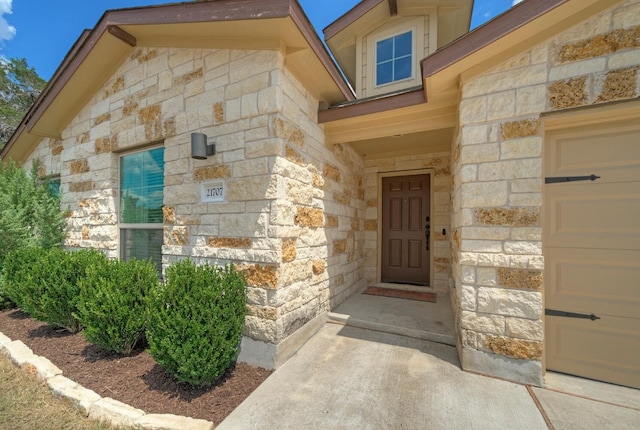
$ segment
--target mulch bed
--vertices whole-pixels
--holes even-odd
[[[18,310],[0,311],[0,331],[13,340],[21,340],[36,354],[47,358],[63,371],[63,375],[104,397],[110,397],[150,413],[166,413],[208,420],[217,425],[227,416],[270,375],[271,371],[239,363],[227,372],[221,380],[209,388],[194,388],[177,382],[157,365],[147,352],[142,349],[127,357],[112,353],[86,342],[82,334],[71,334],[66,331],[52,328],[45,324],[32,319],[26,314]]]

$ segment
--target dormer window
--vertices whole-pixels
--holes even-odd
[[[361,71],[356,89],[358,98],[362,98],[389,93],[420,85],[419,60],[429,54],[428,47],[429,33],[425,31],[425,22],[429,21],[429,16],[396,19],[383,26],[360,36],[357,45],[361,47],[357,55],[357,70]]]
[[[413,76],[413,31],[409,31],[376,42],[376,86],[380,86],[412,78]]]

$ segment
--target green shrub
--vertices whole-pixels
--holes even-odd
[[[15,303],[11,300],[6,292],[5,293],[4,286],[4,277],[1,271],[0,272],[0,310],[10,309],[14,307],[15,307]]]
[[[31,306],[34,310],[33,317],[54,327],[62,327],[73,333],[80,331],[82,326],[76,315],[80,289],[80,280],[84,277],[88,267],[101,264],[106,258],[100,251],[87,249],[74,252],[67,252],[53,247],[46,253],[34,271],[34,277],[42,286],[43,290],[41,296],[31,297]]]
[[[34,277],[34,270],[46,254],[46,250],[39,247],[22,247],[6,255],[3,262],[2,287],[6,296],[22,310],[31,315],[35,313],[32,303],[31,297],[37,297],[41,295],[43,291],[42,285]]]
[[[128,356],[144,338],[147,320],[148,294],[158,286],[158,276],[155,266],[149,261],[132,260],[128,262],[106,259],[99,264],[95,264],[87,268],[86,275],[80,282],[80,295],[77,306],[77,316],[84,328],[83,334],[87,340],[105,349]]]
[[[188,259],[169,266],[166,271],[166,282],[152,294],[149,309],[149,321],[147,333],[150,354],[158,364],[179,381],[188,383],[195,386],[208,385],[224,374],[237,357],[246,313],[246,299],[245,282],[241,274],[230,267],[197,266]]]
[[[93,250],[83,250],[71,253],[55,248],[47,250],[36,247],[27,247],[14,252],[7,257],[3,277],[8,286],[7,291],[10,298],[18,304],[20,308],[34,318],[47,323],[54,327],[62,327],[74,333],[80,331],[82,327],[75,315],[79,294],[79,281],[84,277],[87,268],[106,261],[106,257],[101,252]]]

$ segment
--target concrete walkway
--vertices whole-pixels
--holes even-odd
[[[274,373],[217,428],[221,430],[256,429],[525,429],[638,429],[640,424],[640,391],[613,386],[612,393],[603,392],[601,402],[545,389],[533,388],[461,371],[454,347],[421,339],[332,323],[328,323],[286,363]],[[556,382],[566,388],[571,382]]]

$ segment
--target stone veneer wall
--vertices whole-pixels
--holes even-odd
[[[543,136],[540,125],[540,113],[638,97],[640,76],[640,0],[628,0],[534,48],[463,84],[463,94],[460,105],[460,129],[453,155],[453,204],[455,287],[454,299],[460,356],[463,368],[524,382],[542,385],[543,329],[543,261],[540,213],[542,204],[542,166]]]
[[[201,263],[233,263],[245,272],[248,281],[249,309],[242,348],[250,353],[247,361],[274,368],[291,352],[277,346],[309,321],[319,318],[362,285],[364,197],[362,173],[364,160],[349,148],[338,145],[326,148],[323,129],[317,123],[318,102],[285,67],[285,55],[276,51],[255,51],[139,48],[130,56],[65,129],[61,141],[44,139],[30,158],[43,162],[42,174],[61,174],[62,205],[71,209],[66,246],[70,248],[90,247],[104,250],[110,257],[118,257],[118,219],[119,155],[154,143],[165,144],[164,233],[163,266],[188,256]],[[204,161],[190,159],[190,132],[203,132],[216,143],[217,154]],[[199,182],[223,178],[228,188],[225,203],[200,203]]]
[[[364,172],[366,209],[364,226],[365,232],[365,242],[364,246],[365,264],[364,275],[367,285],[372,285],[378,282],[378,268],[380,264],[378,252],[379,207],[382,202],[378,202],[379,192],[379,174],[392,173],[401,176],[403,172],[428,169],[432,171],[433,202],[431,202],[432,218],[431,222],[434,283],[431,287],[437,292],[447,292],[452,282],[451,267],[451,250],[449,237],[451,229],[451,209],[450,205],[451,185],[450,152],[439,152],[437,153],[424,153],[407,156],[394,156],[366,159]],[[446,235],[441,234],[444,228]]]

